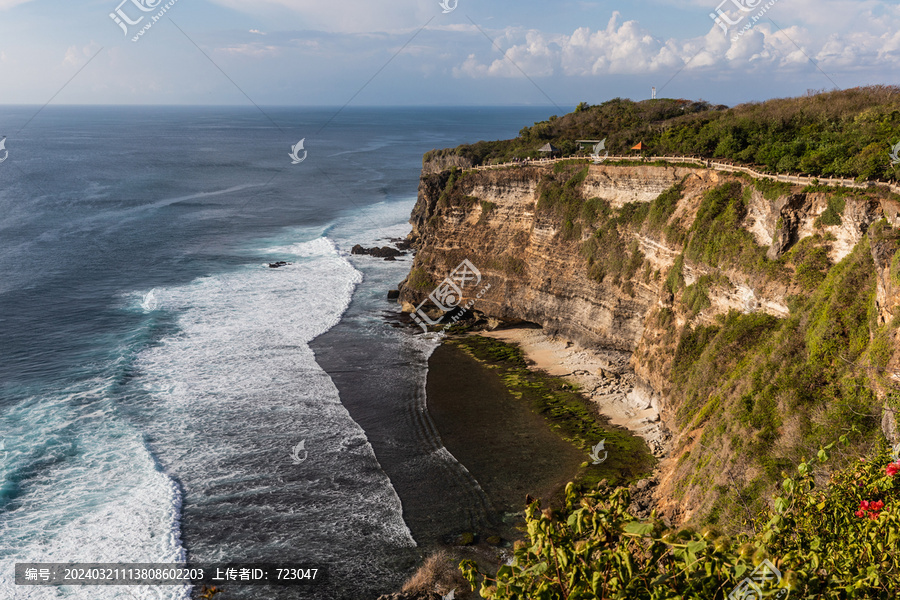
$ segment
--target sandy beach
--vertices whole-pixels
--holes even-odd
[[[658,407],[648,398],[635,389],[635,375],[628,365],[629,353],[610,349],[586,349],[566,340],[550,337],[541,330],[532,328],[514,328],[480,333],[478,334],[517,345],[522,349],[532,368],[543,371],[552,376],[560,377],[578,386],[581,392],[596,404],[600,413],[609,418],[612,424],[621,426],[644,438],[655,456],[660,457],[665,455],[670,435],[661,423]]]
[[[548,500],[574,478],[581,463],[587,459],[585,453],[552,431],[543,417],[530,411],[511,395],[499,377],[491,369],[452,345],[444,344],[434,352],[429,363],[427,390],[428,409],[445,446],[470,472],[481,485],[498,515],[521,512],[527,494]]]

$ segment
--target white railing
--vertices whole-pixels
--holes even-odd
[[[607,156],[603,162],[622,160],[649,162],[663,161],[674,163],[689,163],[700,164],[712,169],[730,172],[742,172],[754,177],[790,183],[810,185],[815,180],[821,185],[837,186],[860,189],[875,187],[884,187],[895,193],[900,194],[900,186],[891,182],[875,181],[857,182],[853,179],[833,178],[785,174],[775,174],[760,172],[748,167],[688,156],[674,157],[658,156],[645,158],[630,156]],[[551,158],[531,159],[492,165],[482,165],[465,169],[478,171],[498,169],[520,166],[539,166],[553,164],[564,161],[588,157],[564,157],[562,158]]]

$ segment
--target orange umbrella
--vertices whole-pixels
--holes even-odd
[[[639,142],[637,145],[631,148],[633,150],[643,150],[645,149],[645,145],[644,147],[643,142]]]

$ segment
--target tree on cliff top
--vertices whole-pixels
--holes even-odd
[[[642,140],[653,155],[693,155],[754,165],[773,172],[800,172],[810,175],[886,180],[897,177],[890,159],[891,146],[900,140],[900,88],[893,86],[870,86],[738,105],[732,108],[684,99],[659,99],[636,102],[618,97],[593,107],[582,102],[574,112],[523,128],[516,139],[471,144],[428,153],[425,160],[453,153],[471,160],[474,165],[505,162],[515,158],[535,158],[539,147],[549,142],[571,155],[577,152],[576,139],[606,139],[610,154],[621,154]]]

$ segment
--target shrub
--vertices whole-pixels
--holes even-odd
[[[493,600],[577,600],[595,598],[626,598],[630,600],[706,600],[724,597],[733,592],[739,597],[759,597],[745,581],[767,559],[781,574],[761,583],[766,597],[806,600],[835,600],[849,598],[894,598],[900,595],[900,560],[894,550],[900,535],[900,464],[891,463],[884,446],[868,458],[835,473],[825,487],[815,484],[820,466],[828,460],[834,443],[819,449],[815,461],[800,461],[795,478],[785,474],[771,507],[753,518],[753,532],[730,538],[712,528],[669,530],[653,512],[648,520],[637,519],[629,512],[630,498],[627,488],[611,489],[602,483],[596,490],[582,495],[571,483],[566,489],[566,504],[562,510],[542,509],[537,501],[525,509],[527,540],[516,544],[513,561],[492,575],[480,571],[474,560],[461,561],[460,568],[473,590],[480,586],[481,597]],[[752,596],[740,592],[743,585]]]
[[[767,200],[773,201],[778,199],[780,197],[789,194],[792,186],[790,183],[783,182],[765,179],[753,179],[753,185],[763,196]]]
[[[402,592],[406,594],[425,595],[436,592],[444,596],[453,590],[463,590],[467,587],[467,582],[462,576],[459,570],[455,568],[453,558],[445,551],[439,551],[427,558],[424,563],[402,587]]]
[[[843,222],[841,217],[845,208],[846,202],[842,196],[836,195],[829,196],[826,210],[816,219],[815,224],[817,227],[828,226],[839,226]]]
[[[684,182],[684,178],[682,180],[661,193],[658,197],[651,202],[647,211],[646,221],[648,228],[654,231],[662,231],[683,196]]]

